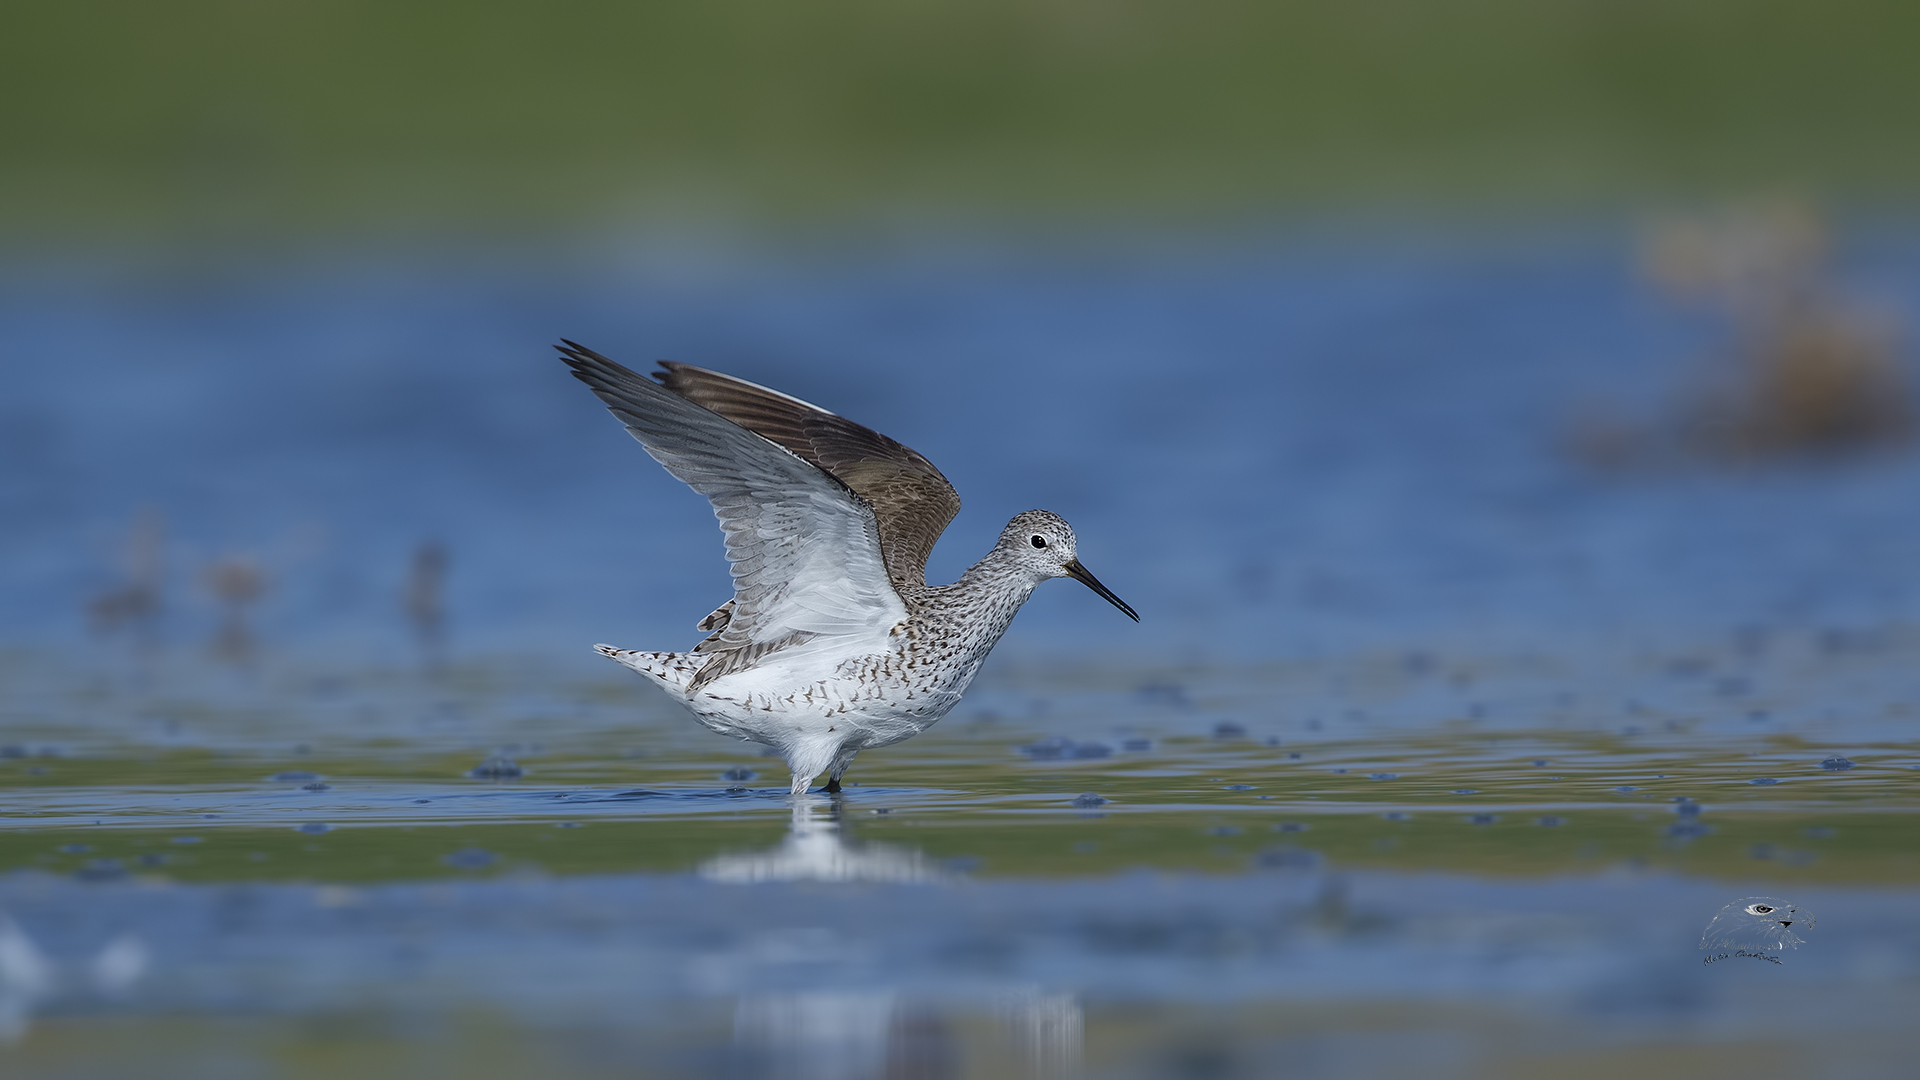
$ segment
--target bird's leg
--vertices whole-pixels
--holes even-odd
[[[859,749],[850,749],[843,747],[835,755],[829,767],[829,780],[824,790],[830,794],[839,794],[842,790],[840,780],[857,754]]]

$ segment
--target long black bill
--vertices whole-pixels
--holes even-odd
[[[1081,582],[1111,603],[1136,622],[1141,621],[1136,612],[1107,588],[1075,559],[1065,564],[1064,568],[1070,576]]]

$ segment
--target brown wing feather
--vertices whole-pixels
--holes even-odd
[[[740,379],[688,365],[664,361],[655,377],[670,391],[776,443],[831,474],[871,505],[876,517],[885,565],[894,587],[925,586],[925,566],[933,546],[961,506],[957,492],[933,464],[917,452],[888,437],[805,402]]]

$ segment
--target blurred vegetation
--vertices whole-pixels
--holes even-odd
[[[1651,235],[1645,252],[1648,274],[1676,298],[1717,308],[1734,333],[1732,376],[1696,407],[1687,428],[1704,450],[1742,460],[1782,453],[1858,450],[1900,441],[1910,433],[1910,395],[1896,346],[1899,331],[1891,315],[1877,318],[1844,295],[1830,274],[1828,229],[1807,207],[1786,204],[1731,209],[1714,218],[1670,221]]]
[[[1407,0],[1149,3],[1126,0],[850,0],[802,5],[753,0],[684,4],[195,0],[167,4],[82,0],[8,6],[0,24],[0,227],[15,232],[232,229],[300,232],[388,225],[509,228],[670,214],[810,218],[932,209],[1202,215],[1284,204],[1582,204],[1787,188],[1826,198],[1907,200],[1920,180],[1920,142],[1910,136],[1920,89],[1920,7],[1897,0]]]
[[[1589,410],[1573,427],[1571,445],[1580,458],[1608,467],[1670,464],[1694,456],[1747,465],[1773,459],[1848,454],[1896,446],[1912,439],[1914,399],[1902,350],[1903,328],[1895,312],[1878,310],[1849,294],[1832,268],[1830,229],[1813,208],[1789,200],[1729,205],[1712,214],[1670,218],[1649,230],[1642,243],[1642,275],[1677,303],[1712,311],[1725,330],[1727,342],[1711,360],[1711,379],[1670,418],[1635,422]]]

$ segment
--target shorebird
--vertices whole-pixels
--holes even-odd
[[[725,538],[735,595],[697,624],[708,636],[686,652],[648,652],[597,645],[596,651],[652,679],[714,732],[771,746],[791,769],[791,794],[802,795],[823,771],[832,794],[859,751],[897,743],[925,730],[952,709],[1023,603],[1042,581],[1075,577],[1137,622],[1139,616],[1079,563],[1073,529],[1056,513],[1033,509],[1012,517],[992,550],[950,585],[928,586],[924,569],[932,547],[961,507],[958,494],[931,461],[893,439],[791,396],[717,372],[667,361],[652,380],[568,340],[556,348],[573,370],[660,465],[711,501]]]

